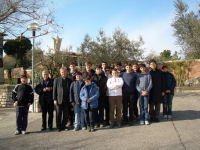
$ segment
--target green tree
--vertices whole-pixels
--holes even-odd
[[[172,59],[171,52],[170,50],[164,50],[164,51],[160,53],[161,60],[171,60]]]
[[[186,58],[189,59],[199,59],[200,57],[200,21],[197,14],[196,15],[193,11],[189,11],[189,9],[188,5],[181,0],[176,0],[175,2],[176,14],[175,18],[172,24],[172,26],[175,30],[175,31],[174,35],[177,37],[177,41],[180,46],[182,46],[183,51]]]
[[[120,29],[116,29],[111,38],[106,36],[104,31],[100,29],[98,36],[94,39],[93,39],[87,34],[84,39],[81,45],[78,49],[78,51],[80,51],[82,55],[81,61],[82,63],[87,60],[92,62],[94,64],[99,64],[103,61],[105,61],[109,64],[112,64],[118,61],[125,62],[130,61],[134,61],[140,59],[142,56],[143,49],[140,47],[143,45],[143,41],[141,37],[138,41],[134,41],[129,39],[126,33],[122,32]]]

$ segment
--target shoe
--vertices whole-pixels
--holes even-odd
[[[145,125],[149,125],[149,121],[145,121]]]
[[[168,115],[168,120],[171,120],[172,119],[172,115]]]
[[[140,125],[144,125],[144,121],[140,121]]]
[[[65,131],[69,131],[69,128],[67,127],[64,128]]]
[[[166,119],[169,117],[166,115],[164,115],[163,118]]]
[[[118,124],[118,128],[121,128],[121,124]]]
[[[91,132],[94,132],[96,130],[93,128],[91,128]]]
[[[42,128],[41,131],[45,131],[46,129],[47,128]]]
[[[88,125],[87,130],[89,132],[91,132],[91,129]]]
[[[154,120],[155,122],[159,122],[161,121],[157,118],[155,118]]]
[[[113,128],[113,124],[110,124],[109,128]]]
[[[22,133],[18,130],[16,130],[15,133],[15,135],[18,135]]]
[[[82,130],[86,130],[86,127],[82,127]]]
[[[61,132],[62,131],[61,127],[59,130],[58,128],[58,132]]]
[[[103,128],[105,126],[102,124],[100,124],[100,128]]]
[[[26,133],[26,131],[22,131],[22,134],[25,135]]]
[[[98,124],[95,124],[94,128],[98,128],[99,127]]]
[[[74,128],[74,131],[78,131],[79,129],[78,128]]]

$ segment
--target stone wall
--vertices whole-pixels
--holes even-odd
[[[3,84],[5,85],[0,85],[0,107],[5,107],[3,108],[8,107],[13,107],[13,102],[11,98],[12,94],[12,90],[14,89],[14,85],[9,85]]]

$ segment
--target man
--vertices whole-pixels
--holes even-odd
[[[114,64],[114,68],[118,71],[119,75],[120,76],[124,71],[125,73],[125,68],[123,68],[121,62],[118,62]]]
[[[38,83],[35,89],[35,91],[39,96],[39,103],[41,107],[42,113],[42,127],[41,131],[45,131],[46,129],[46,117],[48,112],[48,124],[49,130],[52,130],[53,124],[53,112],[54,108],[53,95],[53,80],[49,78],[49,72],[46,70],[45,69],[42,73],[42,75],[43,79]]]
[[[54,80],[53,91],[53,95],[54,103],[56,106],[56,121],[57,127],[59,132],[63,130],[65,130],[65,126],[67,122],[68,118],[69,108],[69,99],[70,87],[71,81],[68,77],[67,79],[67,69],[64,67],[63,66],[60,70],[61,77],[58,77],[58,78]],[[68,130],[67,128],[66,130]]]
[[[103,61],[101,66],[102,68],[102,72],[103,70],[104,76],[106,74],[107,62]]]
[[[164,78],[165,86],[165,93],[163,105],[163,116],[166,120],[167,119],[171,120],[172,118],[172,102],[174,94],[174,89],[176,85],[176,79],[175,79],[173,74],[168,71],[168,67],[167,66],[163,66],[162,69]]]
[[[155,60],[151,60],[150,63],[150,74],[152,78],[152,82],[153,86],[151,90],[150,91],[150,100],[149,98],[150,107],[149,111],[150,117],[150,121],[152,121],[159,122],[160,112],[160,104],[162,100],[162,96],[164,96],[164,84],[163,75],[161,71],[157,69],[157,65]]]
[[[104,74],[102,70],[101,66],[96,66],[95,71],[96,71],[94,77],[93,75],[92,81],[95,82],[99,90],[99,95],[100,95],[98,99],[98,107],[96,113],[96,127],[100,126],[101,129],[104,125],[103,126],[104,117],[104,113],[105,103],[107,88],[106,84],[107,82],[107,78]]]
[[[77,74],[76,66],[74,62],[71,62],[69,66],[70,70],[68,74],[68,78],[72,81],[75,81],[76,79],[76,72]],[[73,125],[74,117],[74,112],[73,107],[70,103],[69,108],[69,119],[67,123],[67,126],[69,126]]]
[[[83,78],[89,77],[92,78],[95,73],[95,71],[91,68],[92,66],[91,62],[85,62],[85,66],[86,68],[84,72],[83,73]]]
[[[24,73],[24,75],[21,75],[21,83],[16,85],[13,91],[12,92],[12,99],[14,102],[14,106],[16,106],[16,124],[17,128],[15,134],[16,135],[22,134],[26,134],[26,130],[28,125],[28,118],[29,106],[33,103],[34,99],[34,97],[33,90],[31,86],[27,84],[27,77]]]
[[[130,125],[133,124],[133,117],[134,107],[134,103],[138,104],[134,101],[137,101],[136,97],[135,99],[136,85],[137,76],[136,74],[132,72],[132,68],[131,64],[126,64],[126,72],[123,73],[121,77],[123,78],[124,83],[122,88],[123,94],[123,120],[124,124],[128,123],[129,121]],[[129,119],[128,116],[128,111],[129,113]]]

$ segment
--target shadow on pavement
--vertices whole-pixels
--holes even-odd
[[[188,110],[184,110],[186,111],[173,111],[173,121],[186,120],[193,120],[200,119],[200,114],[199,116],[200,112],[200,111]]]

